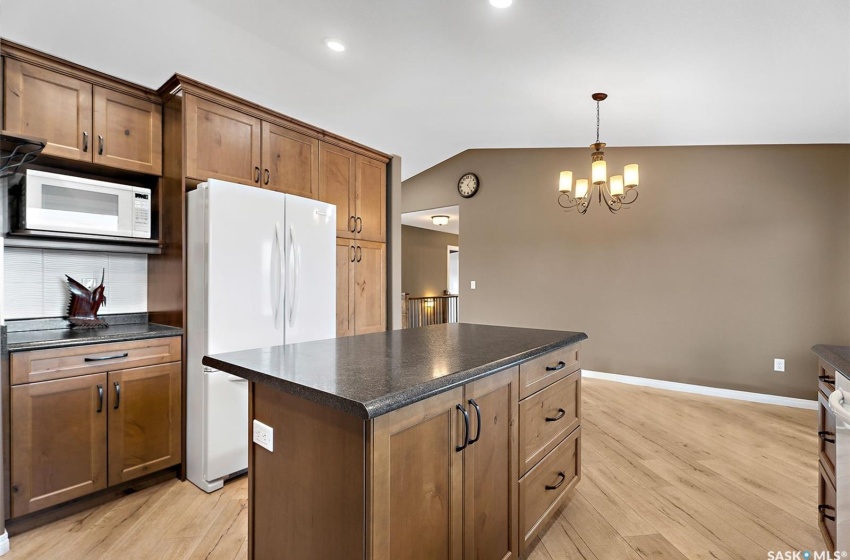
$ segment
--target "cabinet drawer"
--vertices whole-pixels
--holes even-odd
[[[519,429],[520,473],[524,474],[544,457],[580,424],[580,371],[576,371],[566,377],[520,402],[519,407]]]
[[[819,488],[818,511],[818,523],[826,545],[826,550],[834,550],[835,545],[836,527],[835,517],[836,515],[836,490],[825,473],[822,463],[819,469]]]
[[[579,346],[578,344],[552,351],[544,355],[520,364],[520,399],[523,399],[565,377],[579,368]]]
[[[819,359],[818,387],[821,392],[828,397],[835,389],[835,379],[836,375],[840,375],[835,369],[823,361]]]
[[[519,481],[519,521],[521,550],[525,549],[545,526],[551,515],[557,511],[566,495],[576,484],[580,478],[580,448],[581,428],[579,427],[552,451],[524,477]]]
[[[828,399],[822,393],[818,393],[818,415],[819,457],[821,462],[824,466],[830,479],[834,482],[835,478],[836,448],[835,442],[836,432],[836,422],[835,417],[828,405]]]
[[[119,342],[23,352],[11,353],[11,384],[16,385],[77,376],[100,372],[173,362],[181,360],[181,337],[158,338],[127,342]]]

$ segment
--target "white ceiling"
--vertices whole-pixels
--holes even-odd
[[[404,225],[432,230],[459,235],[459,206],[451,206],[413,212],[403,213],[401,216],[401,223]],[[437,226],[433,224],[432,216],[441,215],[449,216],[449,223],[444,226]]]
[[[505,147],[587,146],[595,138],[594,107],[589,95],[596,90],[611,94],[602,111],[602,139],[612,145],[664,145],[850,142],[850,3],[845,0],[661,0],[586,2],[575,0],[516,0],[508,10],[496,10],[485,0],[149,0],[133,3],[111,0],[4,0],[0,17],[1,36],[155,88],[174,72],[180,72],[385,151],[402,155],[404,179],[468,148]],[[348,46],[346,53],[333,53],[322,43],[325,37],[340,37]]]

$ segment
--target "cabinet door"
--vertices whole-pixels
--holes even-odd
[[[357,226],[357,238],[369,241],[386,242],[386,165],[382,163],[357,154],[356,159],[356,213],[359,219]]]
[[[15,60],[5,58],[5,117],[3,129],[10,132],[45,139],[48,143],[43,153],[75,160],[92,161],[92,85],[74,78]]]
[[[159,105],[125,94],[95,86],[94,91],[94,144],[92,148],[94,155],[94,162],[127,170],[160,175],[162,170],[162,109]]]
[[[518,534],[517,420],[518,414],[518,368],[515,367],[465,385],[465,405],[471,417],[471,443],[464,453],[464,544],[465,558],[497,560],[513,560],[519,557]]]
[[[262,162],[263,168],[262,183],[264,188],[313,199],[318,197],[319,151],[319,140],[267,122],[262,122]]]
[[[15,386],[10,389],[10,424],[11,516],[16,517],[70,500],[104,488],[107,484],[107,452],[106,373]]]
[[[381,416],[373,420],[371,437],[371,517],[369,538],[373,560],[460,560],[462,556],[463,463],[462,452],[456,448],[463,444],[465,434],[463,418],[457,407],[463,397],[463,389],[458,388]]]
[[[355,256],[354,287],[354,325],[355,334],[364,334],[386,330],[386,285],[385,244],[368,242],[356,242]]]
[[[355,179],[356,169],[355,162],[356,158],[355,154],[347,150],[322,142],[319,146],[319,185],[318,196],[321,201],[336,205],[337,209],[337,236],[351,239],[355,237],[356,218],[355,201]]]
[[[354,279],[356,250],[354,243],[349,240],[337,238],[336,247],[337,251],[336,260],[336,280],[337,284],[336,301],[337,337],[354,335]]]
[[[179,463],[181,458],[181,363],[174,363],[110,372],[108,382],[109,485],[114,485]]]
[[[187,176],[202,181],[213,178],[255,186],[260,185],[261,135],[261,120],[238,111],[191,95],[186,95],[185,102],[187,166]]]

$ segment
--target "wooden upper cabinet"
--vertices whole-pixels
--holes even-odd
[[[337,209],[337,237],[351,239],[355,238],[356,217],[355,200],[356,184],[355,180],[356,170],[356,157],[354,153],[327,143],[319,142],[319,176],[318,197],[321,201],[336,205]]]
[[[158,175],[162,173],[162,106],[123,93],[96,86],[94,86],[94,135],[92,148],[94,162],[123,169]]]
[[[356,242],[355,253],[354,286],[354,327],[355,335],[386,331],[386,243]]]
[[[519,558],[518,528],[517,438],[518,368],[514,367],[471,383],[465,386],[464,404],[471,418],[471,440],[464,457],[464,557],[477,559],[512,560]],[[480,420],[476,408],[480,411]]]
[[[356,238],[368,241],[386,242],[386,164],[371,159],[357,154],[356,159],[356,213],[358,220]]]
[[[337,238],[336,249],[336,284],[337,288],[336,295],[336,333],[338,337],[349,336],[355,334],[354,327],[354,293],[355,261],[356,249],[354,244],[349,240]]]
[[[72,378],[15,386],[10,389],[10,435],[12,443],[10,457],[11,489],[11,516],[16,517],[70,500],[104,488],[107,484],[106,462],[107,450],[106,373],[101,373]]]
[[[10,58],[5,58],[4,129],[10,132],[45,139],[48,143],[43,153],[64,158],[87,161],[92,161],[92,85],[84,81]]]
[[[185,99],[185,138],[187,154],[187,176],[202,181],[213,178],[255,186],[260,185],[261,165],[261,120],[244,113],[195,96],[186,94]]]
[[[268,122],[262,122],[262,159],[263,170],[262,183],[264,188],[313,199],[318,198],[319,168],[319,141],[311,137]]]
[[[108,415],[109,466],[108,481],[110,486],[136,478],[179,463],[181,456],[181,363],[169,364],[109,372],[108,381]]]
[[[464,442],[463,418],[457,408],[463,397],[463,388],[458,388],[375,418],[373,423],[371,464],[372,468],[370,536],[371,560],[427,559],[456,560],[463,558],[462,544],[463,524],[463,452],[456,449]]]

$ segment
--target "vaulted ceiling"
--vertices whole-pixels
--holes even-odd
[[[711,0],[607,0],[599,3],[570,0],[515,0],[512,7],[499,11],[484,0],[151,0],[132,2],[109,0],[4,0],[0,14],[1,36],[153,88],[177,71],[390,153],[402,155],[405,179],[467,148],[585,146],[595,138],[595,108],[589,94],[603,90],[611,96],[602,104],[602,140],[612,145],[668,145],[850,142],[850,4],[845,0]],[[348,47],[344,53],[331,52],[323,42],[328,37],[340,38]]]

